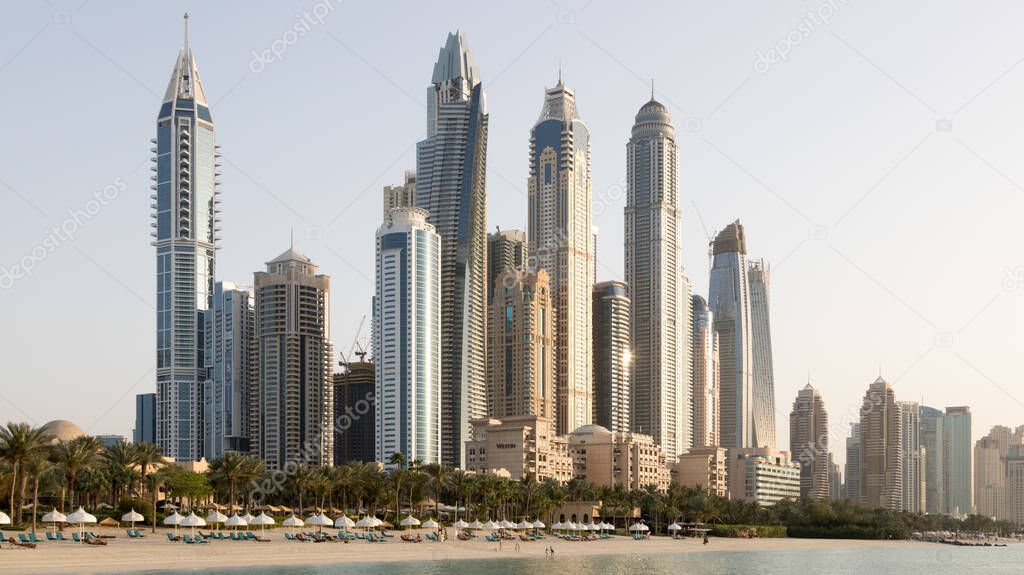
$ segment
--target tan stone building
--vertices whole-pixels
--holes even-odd
[[[568,436],[569,453],[572,458],[575,478],[586,480],[597,486],[625,485],[627,489],[640,489],[653,484],[661,490],[667,489],[671,478],[665,455],[651,436],[631,433],[614,433],[599,425],[588,425],[579,428]]]
[[[1024,446],[1024,425],[1013,430],[1004,426],[994,426],[987,435],[976,442],[974,448],[974,495],[976,510],[978,514],[1000,520],[1010,519],[1009,500],[1007,493],[1007,459],[1009,450],[1015,446]]]
[[[540,270],[533,272],[510,269],[500,273],[489,307],[487,368],[488,372],[488,415],[498,419],[525,415],[554,418],[555,377],[554,316],[547,272]]]
[[[728,464],[727,449],[719,447],[700,447],[691,449],[687,453],[679,456],[673,470],[673,482],[685,486],[703,486],[709,493],[723,497],[728,497]]]
[[[555,436],[554,422],[551,418],[529,415],[499,419],[487,418],[473,421],[473,440],[466,442],[466,470],[480,473],[492,473],[507,472],[512,480],[531,475],[539,481],[551,478],[563,483],[573,478],[573,462],[568,453],[566,438]]]

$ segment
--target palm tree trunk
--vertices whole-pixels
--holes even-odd
[[[20,523],[20,514],[18,514],[15,508],[15,498],[17,481],[18,471],[18,464],[16,461],[12,467],[12,472],[11,487],[9,499],[10,509],[10,516],[12,517],[15,524]]]
[[[33,491],[33,500],[36,507],[34,507],[33,512],[32,532],[35,533],[36,529],[36,523],[37,515],[35,512],[37,508],[38,504],[39,484],[40,483],[38,475],[34,480]]]

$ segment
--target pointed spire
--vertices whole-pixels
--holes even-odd
[[[651,99],[652,101],[656,98],[654,98],[655,94],[654,80],[652,77],[651,82]]]
[[[563,85],[563,77],[562,62],[560,58],[559,60],[558,73],[558,84],[556,84],[560,86]]]
[[[163,102],[173,101],[179,97],[194,99],[195,103],[202,106],[207,106],[205,95],[198,71],[194,55],[191,51],[188,26],[189,22],[189,14],[185,13],[183,18],[184,26],[184,45],[179,51],[178,57],[164,96]]]
[[[188,30],[189,18],[189,14],[186,12],[184,15],[184,42],[183,46],[186,53],[190,51]]]

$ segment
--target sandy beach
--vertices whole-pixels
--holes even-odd
[[[282,528],[267,533],[270,543],[223,541],[189,545],[168,541],[163,529],[140,540],[126,538],[123,530],[99,532],[118,535],[105,547],[66,543],[48,542],[33,550],[5,546],[0,552],[0,573],[108,573],[112,571],[133,571],[179,569],[202,569],[256,566],[260,567],[356,563],[413,562],[492,558],[544,557],[546,547],[552,544],[558,556],[676,553],[683,552],[781,550],[853,548],[912,548],[929,547],[935,544],[904,541],[826,540],[804,539],[728,539],[712,538],[708,546],[693,538],[673,540],[662,536],[640,542],[621,535],[608,540],[585,542],[566,542],[551,536],[540,541],[520,543],[518,552],[513,541],[504,541],[500,552],[497,544],[484,541],[482,537],[468,542],[460,541],[409,543],[401,541],[397,536],[384,543],[351,542],[347,544],[339,542],[316,543],[286,541]]]

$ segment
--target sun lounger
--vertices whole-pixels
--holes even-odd
[[[43,541],[37,537],[35,533],[30,533],[29,536],[29,542],[38,544],[43,543]]]

